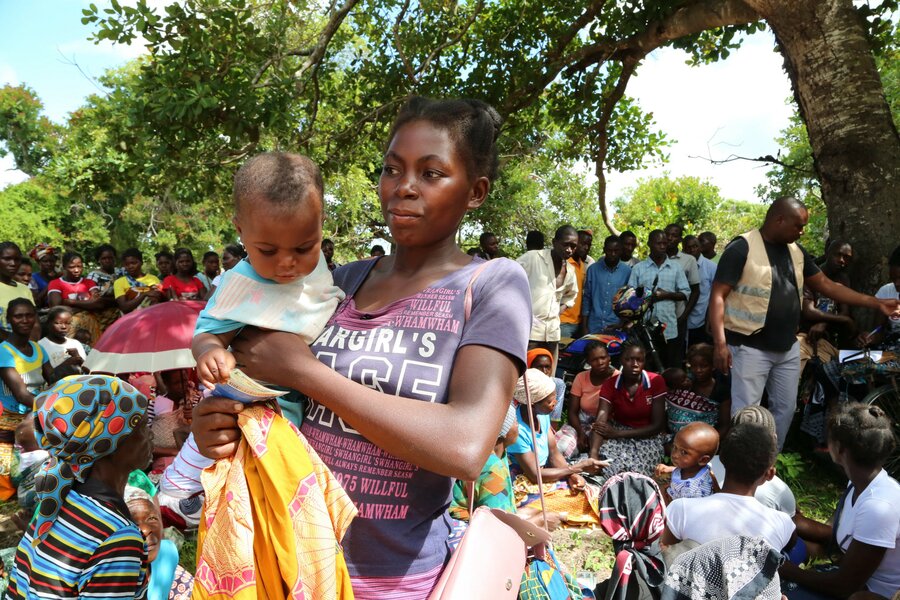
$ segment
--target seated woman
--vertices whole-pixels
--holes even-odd
[[[201,399],[195,385],[189,379],[189,370],[171,370],[161,372],[164,394],[154,397],[154,417],[151,429],[153,434],[154,456],[153,471],[161,472],[171,463],[188,436],[193,406]]]
[[[93,312],[105,309],[106,303],[100,296],[99,288],[93,280],[82,277],[84,266],[82,256],[75,252],[66,252],[62,259],[63,271],[61,276],[51,282],[48,287],[48,305],[52,308],[58,306],[68,307],[72,313],[72,329],[85,329],[90,333],[91,339],[90,344],[94,344],[101,334],[101,329],[99,320]]]
[[[164,297],[160,289],[160,281],[156,276],[143,273],[143,254],[136,248],[129,248],[122,253],[122,259],[125,275],[114,282],[114,295],[118,306],[122,313],[126,314],[136,310],[162,301]]]
[[[146,600],[187,600],[192,596],[193,578],[179,563],[179,551],[172,541],[163,538],[163,524],[160,510],[155,501],[144,489],[128,486],[125,490],[125,501],[132,519],[143,535],[147,547],[150,576],[147,588]]]
[[[202,300],[206,298],[207,289],[202,281],[196,276],[197,272],[195,261],[190,250],[185,248],[176,249],[174,254],[175,262],[175,273],[166,277],[162,281],[161,289],[170,300]]]
[[[83,375],[65,378],[36,398],[35,435],[50,457],[35,478],[38,509],[18,547],[7,597],[14,600],[39,597],[143,598],[146,592],[147,576],[146,553],[141,532],[132,520],[123,496],[131,470],[146,468],[151,458],[151,440],[146,413],[149,401],[133,387],[113,376]]]
[[[527,352],[526,363],[527,368],[536,368],[552,379],[555,385],[557,404],[550,416],[551,422],[554,426],[562,420],[562,412],[565,400],[566,386],[562,379],[555,377],[553,373],[553,356],[551,352],[543,348],[535,348]]]
[[[832,525],[819,523],[800,516],[796,517],[798,534],[802,539],[823,544],[835,542],[842,555],[838,568],[823,572],[816,569],[804,570],[787,561],[780,569],[781,578],[801,585],[789,587],[786,591],[788,599],[843,598],[865,591],[890,599],[900,588],[900,519],[897,508],[900,504],[900,484],[883,469],[885,459],[890,456],[895,446],[894,425],[881,408],[864,404],[850,403],[837,406],[828,419],[828,445],[832,460],[843,469],[849,480],[848,487],[838,505]]]
[[[562,427],[557,435],[561,452],[569,459],[577,451],[583,453],[589,451],[591,427],[596,420],[599,410],[601,384],[618,373],[611,365],[610,356],[606,345],[598,341],[592,341],[585,347],[585,353],[590,369],[577,374],[573,382],[569,398],[568,423]]]
[[[53,372],[46,352],[36,343],[29,339],[37,319],[35,307],[29,299],[17,298],[10,302],[6,308],[7,320],[12,329],[5,341],[0,344],[0,399],[3,409],[0,415],[0,500],[7,500],[15,491],[11,484],[10,474],[13,452],[15,429],[32,409],[35,395],[43,388],[46,382],[53,381]]]
[[[556,404],[555,386],[550,378],[537,369],[531,368],[526,371],[526,375],[518,380],[514,396],[519,406],[517,411],[518,433],[517,439],[508,449],[512,470],[523,475],[532,483],[537,483],[537,473],[535,469],[535,451],[542,481],[548,483],[566,480],[571,490],[580,490],[584,488],[585,483],[580,473],[596,473],[606,465],[602,461],[594,459],[584,459],[570,466],[558,450],[556,437],[550,426],[550,414]],[[529,422],[528,411],[530,407],[534,418],[535,434],[533,439]],[[525,385],[526,377],[531,403],[529,408]]]
[[[687,360],[691,376],[685,390],[678,386],[668,385],[669,391],[666,400],[666,409],[669,434],[675,434],[686,424],[699,421],[714,426],[722,437],[726,433],[730,420],[731,405],[730,390],[730,378],[713,370],[713,347],[708,344],[695,344],[688,349]]]
[[[601,446],[608,464],[603,473],[607,477],[623,472],[636,472],[652,477],[663,453],[663,436],[665,425],[665,401],[667,389],[661,376],[644,370],[646,355],[642,346],[635,344],[625,344],[621,354],[621,370],[619,374],[606,380],[600,389],[600,406],[597,418],[591,428],[590,457],[594,459],[599,458]]]

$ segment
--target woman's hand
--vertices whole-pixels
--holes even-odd
[[[618,437],[618,430],[613,427],[607,422],[602,422],[596,421],[592,426],[592,431],[603,437],[605,439],[614,439]]]
[[[251,377],[271,384],[298,389],[297,382],[301,378],[301,374],[311,363],[320,364],[301,337],[295,334],[273,331],[264,331],[257,328],[247,327],[231,342],[232,351],[239,367]]]
[[[578,474],[574,474],[568,477],[568,482],[569,488],[573,495],[584,490],[586,483],[583,477]]]
[[[588,437],[583,430],[577,431],[577,446],[580,451],[585,451],[589,448],[590,442]]]
[[[194,436],[198,449],[202,455],[212,459],[230,458],[236,451],[241,438],[241,434],[237,422],[237,414],[243,410],[244,404],[225,398],[208,398],[201,401],[194,410],[191,430]]]
[[[608,461],[604,461],[597,459],[587,458],[580,461],[574,465],[581,472],[592,474],[596,474],[609,465]]]

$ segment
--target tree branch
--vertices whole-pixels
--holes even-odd
[[[358,2],[358,0],[346,0],[337,11],[332,14],[330,19],[320,34],[316,43],[304,64],[295,72],[297,95],[303,95],[307,82],[303,77],[308,70],[316,66],[322,59],[333,37],[348,14]]]
[[[638,58],[628,58],[623,63],[616,85],[603,102],[600,117],[593,129],[598,132],[597,143],[597,152],[595,156],[595,174],[598,180],[598,203],[603,221],[609,231],[615,235],[619,235],[610,217],[606,194],[607,185],[604,170],[604,165],[608,149],[608,129],[615,106],[624,95],[628,82],[639,62]]]
[[[713,158],[694,155],[689,155],[689,158],[693,158],[705,160],[714,165],[720,165],[740,160],[770,164],[775,164],[790,170],[812,177],[816,176],[815,171],[805,167],[786,163],[776,158],[771,155],[767,155],[754,158],[741,156],[732,154],[723,159],[711,159]]]
[[[484,0],[479,0],[473,9],[472,13],[458,32],[457,34],[438,46],[429,54],[416,71],[416,76],[414,76],[414,81],[417,81],[417,76],[425,72],[436,57],[445,49],[458,43],[469,29],[483,9],[484,5]]]
[[[576,70],[598,62],[613,59],[621,59],[628,55],[645,56],[655,49],[673,40],[718,27],[751,23],[760,20],[761,16],[742,0],[702,0],[681,7],[662,19],[649,23],[643,31],[625,40],[620,41],[602,40],[597,43],[581,48],[566,58],[569,63],[568,70]]]
[[[405,70],[406,74],[414,85],[418,83],[415,73],[411,63],[402,48],[399,32],[400,25],[404,18],[409,7],[410,1],[405,0],[393,23],[392,30],[394,46],[400,58]]]

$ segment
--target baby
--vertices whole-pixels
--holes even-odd
[[[691,388],[692,383],[686,371],[679,368],[669,368],[664,370],[661,374],[666,383],[667,389],[671,391],[678,390],[687,390]]]
[[[696,498],[709,496],[718,490],[718,485],[708,464],[717,451],[719,443],[719,435],[715,428],[703,422],[693,422],[683,427],[675,436],[670,458],[675,467],[671,477],[671,483],[667,490],[669,497],[673,500],[681,498]]]
[[[200,381],[208,387],[227,382],[236,362],[227,348],[235,336],[246,325],[295,333],[310,344],[319,335],[345,294],[334,283],[321,250],[323,213],[323,181],[318,166],[306,156],[284,153],[267,153],[251,158],[236,172],[234,184],[234,223],[248,256],[224,274],[219,285],[198,318],[192,348]]]

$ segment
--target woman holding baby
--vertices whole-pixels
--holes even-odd
[[[311,398],[301,432],[340,481],[359,511],[342,542],[356,598],[427,598],[447,560],[450,523],[447,514],[453,479],[476,480],[495,442],[519,376],[524,370],[531,300],[524,272],[511,261],[473,259],[456,246],[456,232],[467,212],[484,203],[498,167],[496,141],[501,119],[491,107],[476,101],[413,99],[402,109],[393,126],[379,182],[381,209],[397,246],[393,255],[352,263],[335,270],[334,282],[346,295],[318,337],[309,347],[293,334],[245,329],[232,343],[238,365],[256,378],[295,389]],[[214,459],[232,455],[240,438],[235,419],[242,406],[223,398],[203,401],[194,412],[194,432],[201,451]],[[289,259],[290,245],[280,248],[278,239],[290,239],[290,232],[308,228],[308,217],[301,211],[258,216],[254,226],[263,230],[266,246],[246,245],[251,264],[260,250]]]

